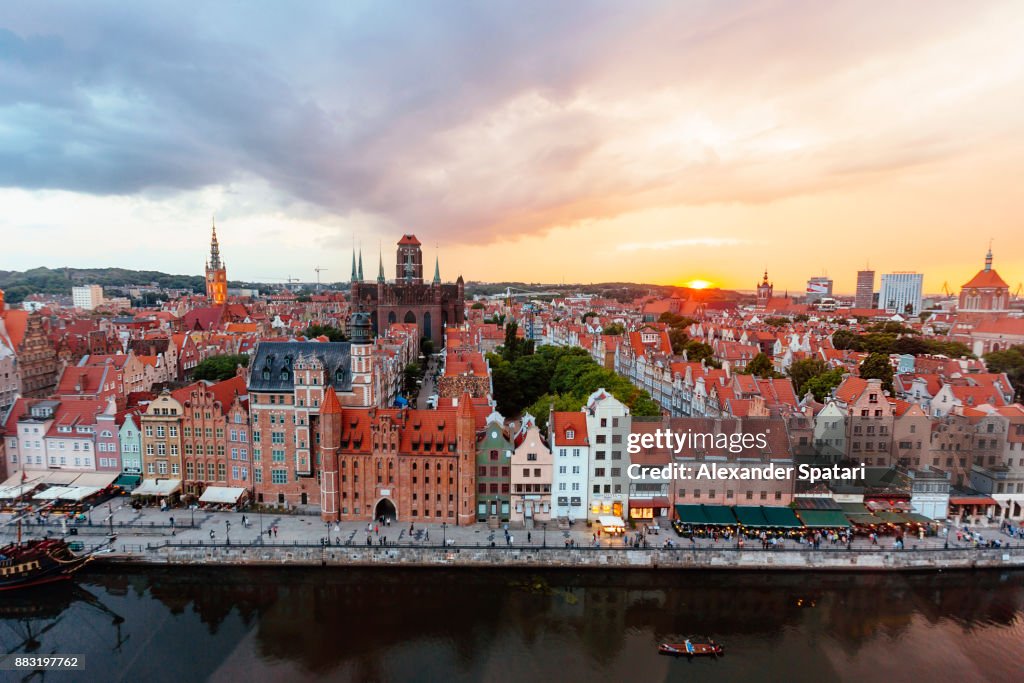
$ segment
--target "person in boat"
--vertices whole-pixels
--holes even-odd
[[[694,648],[692,643],[690,639],[686,639],[685,644],[685,648],[687,653],[689,654],[693,654],[694,652]]]

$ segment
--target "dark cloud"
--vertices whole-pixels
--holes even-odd
[[[286,198],[314,205],[337,217],[360,213],[457,241],[488,241],[511,229],[529,232],[654,200],[714,201],[730,197],[725,184],[744,176],[708,148],[698,159],[653,172],[618,173],[645,160],[601,150],[627,124],[613,112],[578,105],[583,99],[605,104],[678,87],[718,97],[725,107],[778,96],[780,89],[857,65],[864,55],[902,49],[908,34],[941,33],[956,25],[958,3],[935,3],[923,14],[910,4],[885,21],[866,21],[859,3],[672,3],[454,2],[282,4],[176,3],[171,4],[25,3],[0,9],[0,186],[113,194],[193,189],[256,177]],[[920,157],[912,147],[898,149],[898,156],[829,161],[838,177],[862,166],[884,167]],[[748,188],[754,201],[806,188],[807,179]]]

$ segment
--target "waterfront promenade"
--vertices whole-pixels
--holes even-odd
[[[106,542],[112,528],[116,539],[105,557],[111,560],[160,564],[174,563],[203,564],[394,565],[409,566],[452,565],[481,566],[684,568],[758,569],[917,570],[992,567],[1024,567],[1024,543],[992,528],[977,529],[985,541],[999,539],[1003,548],[980,548],[970,541],[957,542],[954,531],[947,549],[945,537],[906,537],[904,550],[895,550],[892,537],[881,537],[877,546],[860,537],[849,547],[825,543],[817,550],[788,539],[781,548],[763,550],[758,542],[747,540],[744,549],[737,548],[736,540],[686,539],[667,528],[645,537],[646,544],[635,547],[634,531],[624,536],[594,538],[593,531],[580,521],[571,529],[510,529],[508,540],[503,529],[491,529],[482,523],[468,527],[417,524],[412,527],[394,521],[390,526],[362,523],[326,524],[314,515],[174,509],[167,511],[111,506],[113,525],[107,506],[100,506],[69,540],[80,540],[87,549]],[[63,534],[63,524],[23,525],[24,537]],[[16,529],[4,525],[0,541],[11,541]]]

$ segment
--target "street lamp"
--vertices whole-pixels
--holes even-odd
[[[446,529],[447,525],[446,522],[442,522],[443,541],[442,545],[446,548]]]
[[[226,542],[229,546],[230,544],[230,529],[231,525],[230,520],[225,520],[226,532]]]
[[[108,504],[108,517],[110,528],[110,536],[114,536],[113,517],[114,513],[110,504]]]
[[[546,522],[542,522],[543,538],[543,547],[547,548],[546,547]]]
[[[195,525],[194,516],[195,506],[194,504],[190,504],[189,509],[190,507],[191,517],[191,528],[195,529]]]

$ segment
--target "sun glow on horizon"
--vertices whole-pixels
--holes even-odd
[[[710,287],[714,284],[709,281],[701,279],[694,279],[684,283],[683,286],[692,289],[700,290],[705,289]]]

